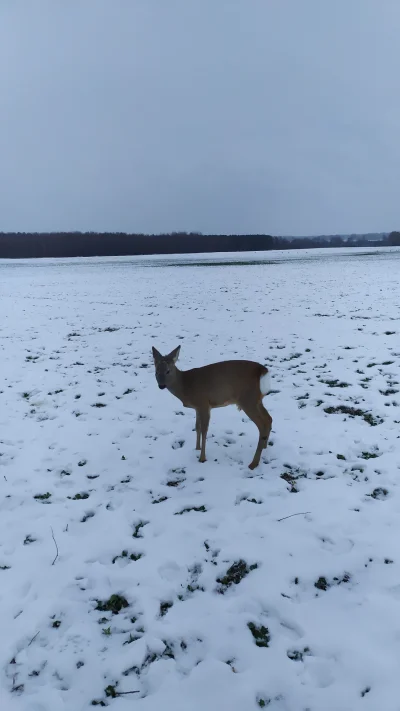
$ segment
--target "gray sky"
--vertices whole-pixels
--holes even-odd
[[[180,230],[211,232],[259,232],[296,235],[400,230],[400,0],[67,0],[0,0],[0,231],[107,230],[156,232]]]

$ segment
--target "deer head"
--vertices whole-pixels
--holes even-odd
[[[179,346],[166,356],[161,355],[157,349],[153,347],[152,350],[155,367],[156,378],[160,389],[169,388],[175,381],[177,373],[177,369],[175,364],[179,356],[180,346]]]

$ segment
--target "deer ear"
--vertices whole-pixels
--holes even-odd
[[[162,359],[162,357],[158,350],[154,347],[152,347],[152,352],[154,361],[156,362]]]
[[[178,360],[181,346],[179,346],[171,352],[167,357],[167,359],[172,361],[174,364]]]

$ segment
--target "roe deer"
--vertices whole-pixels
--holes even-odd
[[[175,365],[179,356],[180,345],[168,355],[162,356],[153,346],[152,350],[155,366],[156,378],[160,389],[167,389],[181,401],[184,406],[196,410],[196,450],[201,450],[199,461],[206,462],[205,449],[211,409],[235,404],[258,426],[259,438],[257,448],[249,468],[253,469],[259,465],[262,450],[267,446],[273,420],[262,404],[262,399],[270,391],[269,374],[268,368],[256,362],[241,360],[224,361],[185,371],[179,370]]]

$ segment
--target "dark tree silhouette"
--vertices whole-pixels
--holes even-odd
[[[21,258],[113,256],[119,256],[163,254],[189,254],[211,252],[236,252],[299,249],[310,249],[320,247],[356,247],[394,245],[400,245],[400,232],[393,232],[387,237],[372,241],[364,236],[353,235],[346,241],[340,236],[286,239],[269,235],[252,234],[246,235],[225,235],[178,232],[154,235],[117,233],[73,232],[59,232],[57,233],[0,233],[0,258]]]
[[[400,232],[396,231],[394,231],[389,234],[387,239],[388,241],[388,245],[391,246],[400,246]]]

